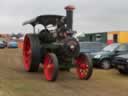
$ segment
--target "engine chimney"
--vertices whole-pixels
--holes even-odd
[[[69,5],[65,7],[66,13],[66,18],[67,28],[68,30],[72,30],[73,22],[73,10],[76,8],[74,6],[70,5]]]

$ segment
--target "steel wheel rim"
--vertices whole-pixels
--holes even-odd
[[[105,69],[109,68],[109,64],[110,66],[109,61],[105,60],[102,62],[102,64],[103,68],[107,68]]]
[[[54,78],[53,77],[55,66],[53,59],[50,55],[47,55],[44,60],[44,72],[46,79],[46,80],[50,81]]]
[[[30,40],[26,35],[24,42],[23,53],[23,57],[24,61],[23,59],[24,63],[24,66],[26,71],[29,71],[30,67],[31,60],[32,52],[31,47]]]
[[[85,79],[86,78],[88,73],[89,68],[88,64],[89,66],[89,63],[85,56],[84,55],[80,55],[76,60],[77,69],[77,73],[80,79]]]

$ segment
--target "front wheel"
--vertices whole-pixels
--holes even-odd
[[[121,74],[128,75],[128,70],[123,69],[125,70],[119,69],[118,70]]]
[[[79,53],[81,54],[77,57],[75,59],[76,68],[78,77],[82,80],[87,80],[91,77],[93,70],[93,66],[91,62],[91,60],[88,56],[83,53]]]
[[[44,73],[46,80],[51,81],[55,81],[56,80],[58,76],[58,72],[59,68],[57,56],[53,53],[47,53],[45,57],[44,58]]]

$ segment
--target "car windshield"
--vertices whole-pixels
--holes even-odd
[[[120,44],[113,44],[109,45],[104,48],[103,47],[103,51],[110,51],[111,52],[115,50],[119,45]]]
[[[80,42],[80,50],[82,51],[95,52],[101,51],[101,49],[105,47],[105,44],[96,42]]]
[[[118,51],[128,51],[128,44],[121,44],[117,50]]]

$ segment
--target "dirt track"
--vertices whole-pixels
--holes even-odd
[[[42,72],[40,68],[40,71],[37,73],[29,73],[25,72],[23,66],[22,61],[21,50],[19,49],[1,49],[0,52],[0,96],[128,96],[128,76],[124,76],[119,74],[116,70],[107,70],[107,71],[95,69],[92,77],[89,81],[79,80],[77,79],[73,73],[69,72],[60,72],[58,80],[55,82],[47,82],[43,76],[42,77]]]

